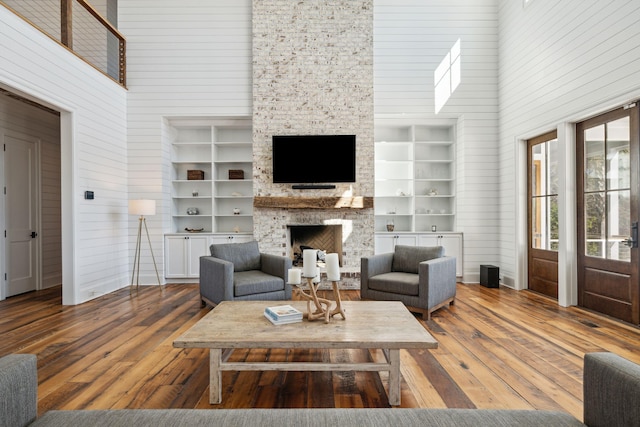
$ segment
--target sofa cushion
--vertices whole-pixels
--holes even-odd
[[[34,426],[87,426],[104,427],[127,426],[148,427],[171,426],[209,426],[214,425],[225,426],[252,427],[258,425],[272,426],[277,425],[289,425],[319,427],[338,425],[342,427],[361,426],[381,427],[394,426],[419,427],[430,426],[475,427],[480,426],[509,427],[513,426],[524,427],[555,426],[560,427],[585,426],[569,414],[558,411],[530,410],[431,409],[407,408],[361,408],[253,409],[138,409],[104,410],[50,411],[35,421]]]
[[[270,275],[259,270],[250,270],[248,271],[238,272],[234,273],[234,296],[239,297],[248,295],[272,292],[284,290],[285,286],[284,280],[278,277]]]
[[[392,265],[392,271],[418,274],[418,268],[420,262],[442,257],[444,256],[444,249],[442,246],[426,247],[415,246],[397,245],[395,248]]]
[[[391,272],[374,276],[369,278],[368,285],[369,289],[385,292],[413,296],[418,296],[419,292],[419,275],[410,273],[398,272]]]
[[[233,263],[234,267],[234,272],[239,272],[251,270],[260,270],[261,266],[260,259],[260,254],[257,241],[250,241],[252,242],[225,244],[214,244],[210,246],[211,256],[225,260]]]

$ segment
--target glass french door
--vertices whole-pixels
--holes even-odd
[[[529,239],[528,262],[528,289],[532,290],[557,299],[558,295],[558,247],[559,243],[558,216],[558,174],[559,170],[557,150],[558,150],[557,132],[555,131],[532,139],[528,141],[528,207]]]
[[[638,225],[638,171],[639,167],[638,130],[638,107],[634,107],[613,111],[577,124],[576,129],[578,234],[578,305],[636,324],[640,323]]]

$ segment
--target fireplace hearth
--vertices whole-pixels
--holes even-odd
[[[303,266],[303,251],[306,249],[313,249],[318,250],[318,260],[320,267],[324,260],[324,256],[328,253],[337,253],[340,267],[343,265],[342,258],[342,225],[287,225],[288,243],[288,252],[293,261],[293,265],[299,267]]]

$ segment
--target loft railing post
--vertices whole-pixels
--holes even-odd
[[[66,46],[70,49],[73,49],[72,18],[72,12],[73,0],[61,0],[61,43]]]
[[[119,81],[121,85],[126,87],[126,42],[124,38],[119,38]]]

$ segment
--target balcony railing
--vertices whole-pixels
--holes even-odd
[[[115,8],[115,3],[110,0],[93,0],[94,7],[85,0],[0,0],[1,4],[50,37],[68,48],[81,58],[123,86],[126,86],[126,40],[109,21],[105,16],[117,16],[117,10],[112,10],[111,5]]]

